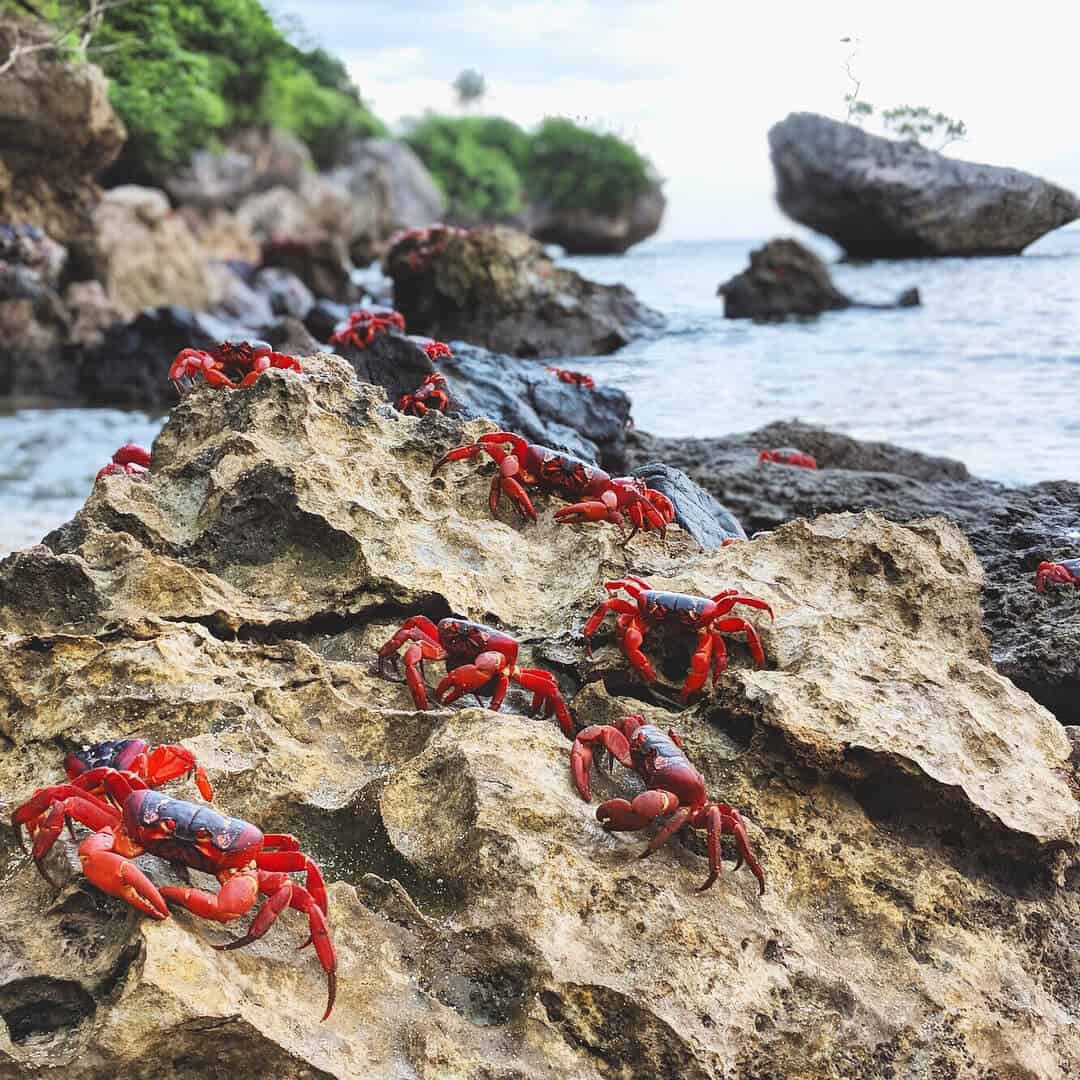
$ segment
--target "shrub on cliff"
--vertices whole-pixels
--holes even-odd
[[[561,210],[584,209],[607,214],[616,214],[649,188],[653,181],[649,162],[630,145],[614,135],[600,133],[578,126],[566,118],[548,117],[531,139],[526,171],[528,193],[533,200]]]
[[[385,128],[366,108],[342,64],[321,49],[303,50],[289,42],[257,0],[141,0],[105,8],[85,56],[102,67],[110,80],[110,97],[129,130],[129,140],[112,174],[129,180],[158,181],[231,127],[270,123],[287,129],[307,143],[319,165],[329,165],[352,138],[384,133]],[[74,23],[84,8],[74,0],[43,0],[35,5],[61,31]],[[0,10],[11,10],[14,0],[0,0]]]
[[[522,195],[555,209],[585,209],[613,215],[654,184],[650,165],[632,146],[615,136],[592,131],[563,118],[547,118],[533,135],[501,117],[445,117],[429,113],[409,128],[405,138],[442,187],[448,199],[451,219],[467,222],[507,219],[522,208]]]
[[[427,114],[423,119],[410,125],[405,140],[427,167],[447,198],[449,218],[467,223],[505,220],[522,209],[524,184],[515,163],[527,156],[528,137],[516,125],[500,118],[453,118]]]

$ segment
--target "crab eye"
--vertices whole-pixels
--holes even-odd
[[[176,821],[173,819],[163,819],[161,823],[162,827],[166,829],[171,831],[175,829],[176,825]]]

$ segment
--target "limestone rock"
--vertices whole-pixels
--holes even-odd
[[[718,286],[717,295],[724,297],[725,317],[770,320],[794,316],[806,317],[851,307],[891,308],[917,306],[920,301],[917,289],[906,290],[894,305],[857,303],[836,288],[823,261],[792,238],[771,241],[750,253],[750,267]]]
[[[172,212],[166,194],[154,189],[125,184],[106,193],[95,213],[98,258],[97,275],[112,302],[131,316],[145,309],[176,303],[198,311],[210,308],[220,297],[205,255],[181,217]]]
[[[960,530],[939,518],[904,527],[872,514],[838,514],[782,525],[770,536],[704,554],[675,526],[665,547],[654,534],[635,538],[629,556],[609,527],[554,525],[551,498],[537,496],[538,523],[492,519],[486,503],[490,469],[462,462],[431,478],[431,461],[487,424],[398,415],[338,357],[309,357],[302,374],[272,370],[247,391],[195,390],[171,411],[146,478],[104,477],[72,523],[0,563],[0,814],[58,775],[63,750],[111,736],[185,742],[212,774],[217,808],[296,836],[330,880],[330,922],[339,960],[338,1007],[319,1024],[326,979],[303,941],[305,922],[288,910],[257,944],[227,953],[211,948],[235,933],[180,912],[154,924],[85,883],[65,833],[48,859],[61,890],[47,886],[0,828],[6,875],[0,898],[0,1074],[13,1077],[188,1076],[260,1068],[286,1078],[396,1076],[509,1080],[958,1075],[1064,1077],[1080,1068],[1076,863],[1080,810],[1070,779],[1072,743],[1050,715],[989,666],[980,608],[982,570]],[[712,796],[742,809],[769,881],[765,896],[730,862],[709,894],[694,893],[707,871],[699,838],[670,842],[647,861],[637,859],[651,834],[607,834],[569,779],[567,743],[553,724],[521,716],[528,698],[514,689],[499,716],[472,706],[416,712],[403,683],[378,676],[373,654],[407,614],[481,617],[519,636],[523,663],[553,669],[580,723],[605,723],[632,710],[679,731]],[[658,586],[709,595],[731,585],[772,603],[776,624],[755,612],[769,662],[756,672],[739,642],[715,692],[676,714],[666,700],[686,673],[687,642],[652,632],[644,642],[661,675],[652,695],[633,681],[606,628],[589,659],[578,632],[610,580],[631,568]],[[637,780],[617,767],[597,770],[594,799],[635,795]],[[160,883],[183,879],[160,860],[140,859]]]
[[[793,113],[768,131],[779,206],[790,218],[833,239],[850,257],[864,259],[1017,254],[1041,236],[1080,217],[1080,201],[1073,193],[1019,170],[955,160],[911,142],[900,142],[866,133],[862,128],[810,113]]]
[[[531,235],[542,243],[559,244],[570,254],[620,254],[656,233],[662,223],[666,202],[659,185],[654,185],[616,213],[604,214],[588,210],[559,210],[541,205],[530,206],[527,218]]]
[[[661,459],[680,468],[740,517],[750,532],[773,528],[798,516],[870,508],[901,521],[940,513],[961,525],[986,569],[985,622],[996,666],[1058,716],[1062,723],[1080,723],[1080,592],[1070,589],[1042,595],[1034,591],[1034,574],[1040,561],[1076,557],[1076,528],[1080,515],[1080,484],[1064,481],[1014,488],[970,476],[964,464],[879,443],[868,443],[802,424],[773,424],[758,431],[716,439],[659,439],[637,431],[629,436],[627,450],[630,466]],[[759,449],[789,444],[814,455],[821,468],[813,470],[758,464]]]
[[[99,68],[91,64],[61,62],[51,50],[38,48],[25,53],[3,77],[3,92],[0,96],[0,220],[36,225],[69,249],[77,273],[89,269],[94,253],[93,210],[102,194],[93,179],[117,157],[127,134],[108,100],[107,81]],[[7,57],[16,43],[39,46],[52,31],[36,21],[6,16],[0,26],[0,55]]]
[[[444,341],[463,340],[500,352],[527,358],[611,353],[624,345],[634,336],[660,325],[663,317],[640,302],[625,285],[603,286],[557,266],[543,254],[541,246],[522,232],[499,226],[466,232],[442,227],[403,236],[385,257],[385,270],[394,279],[394,306],[405,316],[409,329]]]

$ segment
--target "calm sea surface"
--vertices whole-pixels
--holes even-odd
[[[926,260],[832,267],[838,286],[859,300],[890,300],[910,284],[920,287],[924,307],[892,312],[852,310],[807,322],[764,325],[725,320],[715,286],[745,267],[752,242],[648,243],[619,258],[574,258],[566,263],[602,283],[622,281],[668,318],[667,330],[656,338],[636,342],[612,357],[560,361],[630,393],[637,427],[665,436],[718,435],[795,417],[863,438],[878,439],[963,460],[976,474],[1016,483],[1059,478],[1080,479],[1080,228],[1053,233],[1018,258]],[[81,507],[98,468],[128,439],[149,445],[163,421],[141,413],[99,409],[31,410],[0,414],[0,552],[35,542]],[[821,244],[820,252],[831,259],[836,253]]]

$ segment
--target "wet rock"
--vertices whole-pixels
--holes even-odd
[[[425,377],[437,369],[444,375],[451,398],[450,412],[466,418],[486,417],[495,421],[500,428],[611,469],[621,470],[624,462],[624,443],[630,415],[630,400],[622,390],[602,386],[590,391],[570,386],[552,377],[543,366],[459,342],[453,343],[453,357],[432,362],[421,347],[424,340],[393,334],[378,337],[363,351],[347,345],[338,347],[362,380],[384,387],[391,402],[396,402],[402,394],[416,390]]]
[[[768,131],[779,206],[790,218],[833,239],[850,257],[864,259],[1017,254],[1041,236],[1080,217],[1080,201],[1070,192],[1019,170],[955,160],[911,142],[900,142],[866,133],[862,128],[810,113],[793,113]]]
[[[40,47],[53,31],[42,22],[8,15],[0,29],[0,56],[9,57],[16,42],[30,47],[4,76],[4,93],[0,95],[0,220],[36,225],[69,250],[75,275],[86,276],[95,255],[94,209],[102,193],[93,179],[115,159],[127,134],[108,101],[108,83],[99,68],[92,64],[61,62],[52,50]]]
[[[66,834],[48,859],[62,889],[49,888],[0,829],[7,874],[0,909],[5,964],[0,980],[0,1069],[14,1077],[237,1073],[256,1060],[282,1076],[578,1078],[873,1075],[968,1074],[989,1060],[1001,1075],[1065,1076],[1080,1064],[1075,928],[1080,911],[1073,882],[1080,809],[1066,779],[1071,743],[1053,718],[989,666],[980,613],[981,569],[962,533],[940,518],[905,528],[872,514],[837,514],[781,526],[772,536],[703,554],[675,526],[665,548],[654,535],[634,538],[633,568],[658,586],[705,594],[734,585],[774,604],[776,624],[758,617],[770,663],[755,672],[738,642],[715,694],[674,715],[658,699],[685,676],[685,666],[662,666],[656,701],[614,696],[605,683],[643,695],[601,633],[591,661],[575,633],[628,559],[613,529],[552,524],[552,500],[538,495],[538,523],[490,518],[486,478],[469,465],[431,479],[431,460],[488,425],[397,415],[338,358],[310,358],[303,374],[272,371],[247,392],[194,391],[172,411],[144,481],[104,477],[76,518],[41,546],[0,561],[0,783],[6,816],[22,794],[57,778],[62,751],[84,742],[140,734],[156,742],[184,740],[211,772],[217,808],[294,835],[326,871],[339,972],[338,1006],[326,1024],[317,1023],[326,980],[303,941],[305,921],[288,910],[257,944],[231,952],[211,948],[236,934],[181,912],[155,924],[86,884]],[[706,861],[694,837],[638,860],[649,835],[605,833],[570,781],[566,742],[553,724],[525,718],[516,691],[499,716],[471,707],[414,712],[404,685],[377,676],[372,654],[406,615],[420,611],[481,616],[523,639],[526,664],[558,650],[557,672],[580,723],[609,721],[632,709],[680,732],[712,795],[742,809],[769,879],[765,897],[730,861],[710,894],[697,895]],[[594,799],[636,794],[636,780],[617,767],[597,770]],[[180,880],[163,862],[144,857],[145,872],[160,882]],[[655,633],[644,644],[650,656],[677,656]]]
[[[211,271],[204,253],[182,219],[172,211],[164,193],[155,189],[126,185],[108,190],[95,212],[97,255],[96,277],[102,282],[111,301],[130,316],[142,310],[169,304],[185,306],[193,310],[206,310],[220,299],[218,283]]]
[[[842,310],[853,306],[874,308],[911,307],[920,304],[918,290],[908,289],[894,305],[857,303],[836,288],[823,261],[794,239],[771,240],[750,254],[750,267],[718,286],[717,295],[724,298],[726,318],[779,319],[791,316],[814,316],[830,310]]]
[[[1014,488],[971,476],[961,463],[878,443],[865,443],[803,424],[773,424],[756,432],[717,439],[659,439],[636,431],[629,438],[627,452],[631,466],[659,459],[677,466],[738,515],[749,531],[766,530],[797,517],[837,511],[872,509],[900,521],[939,513],[961,525],[985,568],[985,627],[991,639],[995,666],[1057,715],[1063,723],[1080,724],[1080,596],[1064,591],[1051,595],[1034,592],[1034,574],[1040,561],[1075,556],[1078,546],[1077,523],[1080,519],[1080,485],[1064,481]],[[757,452],[762,446],[794,445],[816,457],[821,468],[817,471],[769,464],[758,466]]]
[[[719,549],[727,540],[748,538],[739,520],[703,488],[688,477],[685,473],[662,462],[652,462],[633,469],[633,474],[646,482],[647,486],[667,496],[674,505],[676,514],[675,521],[706,550]]]
[[[280,267],[264,267],[255,274],[252,285],[256,292],[265,297],[275,315],[301,319],[305,318],[315,303],[315,298],[310,289],[294,274]]]
[[[560,245],[570,254],[620,254],[656,233],[662,222],[666,202],[659,185],[654,185],[616,213],[604,214],[589,210],[561,210],[534,204],[527,215],[531,235],[542,243]]]
[[[427,334],[439,340],[463,340],[498,352],[525,357],[605,354],[615,351],[637,335],[660,325],[663,317],[640,302],[625,285],[601,286],[559,267],[544,255],[540,245],[523,233],[502,226],[468,232],[441,227],[418,234],[407,234],[386,254],[385,270],[394,279],[394,305],[405,317],[410,331]]]

